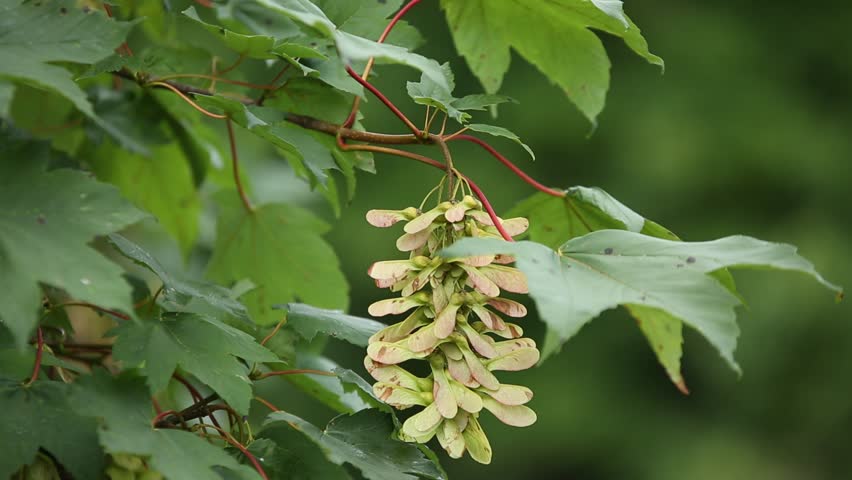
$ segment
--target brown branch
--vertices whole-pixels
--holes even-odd
[[[412,134],[385,134],[355,130],[309,116],[287,113],[284,120],[307,129],[313,130],[355,141],[381,144],[396,145],[427,144],[433,143],[431,139],[424,139]],[[167,88],[172,91],[176,90],[184,94],[211,96],[217,95],[210,90],[174,81],[161,81],[157,79],[137,78],[125,69],[114,73],[113,75],[131,80],[145,86],[153,88]],[[247,106],[257,103],[250,99],[236,99]],[[164,87],[163,84],[167,85],[172,88]]]

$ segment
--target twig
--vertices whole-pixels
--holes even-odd
[[[446,165],[446,173],[448,181],[447,186],[447,190],[449,198],[450,199],[454,198],[455,194],[455,174],[452,156],[446,143],[440,136],[435,136],[433,138],[434,142],[438,144],[444,157]]]
[[[117,311],[98,306],[90,303],[84,302],[69,302],[61,304],[55,306],[58,307],[84,307],[92,309],[102,313],[105,313],[126,321],[130,320],[129,316]]]
[[[238,192],[240,198],[244,207],[249,214],[254,213],[254,208],[247,196],[242,184],[239,173],[239,162],[232,122],[230,118],[226,118],[226,123],[232,159],[232,164],[234,179]]]
[[[180,90],[171,84],[166,82],[158,81],[153,81],[146,84],[146,86],[159,86],[170,90],[179,95],[182,99],[196,110],[209,117],[216,119],[226,119],[227,116],[212,113],[197,104]]]
[[[263,347],[269,340],[275,336],[280,329],[286,322],[287,318],[285,317],[281,319],[271,332],[263,338],[263,339],[260,343]]]
[[[163,81],[171,79],[182,78],[195,78],[211,80],[215,82],[219,82],[256,89],[261,90],[274,90],[276,87],[272,85],[260,85],[252,83],[228,79],[213,75],[199,74],[174,74],[157,78],[159,81]]]
[[[245,446],[238,442],[227,432],[220,428],[209,425],[198,425],[202,428],[212,428],[218,431],[224,440],[239,450],[247,457],[263,480],[268,480],[268,477],[256,457],[248,451],[248,450]]]
[[[270,90],[264,90],[254,103],[261,107],[265,101],[268,97],[282,87],[280,86]],[[279,80],[292,65],[293,64],[287,63],[278,73],[268,84],[273,85]]]
[[[371,145],[347,145],[345,150],[361,150],[382,153],[408,158],[445,171],[447,167],[445,164],[419,154],[391,148]],[[503,226],[501,221],[494,210],[483,191],[468,177],[462,176],[482,203],[493,223],[498,231],[505,240],[510,242],[514,241]]]
[[[44,347],[44,342],[43,333],[41,327],[37,327],[37,346],[36,355],[33,368],[32,373],[28,381],[24,383],[25,386],[29,386],[34,383],[37,379],[39,375],[41,367]]]
[[[380,100],[384,104],[410,129],[415,136],[420,136],[421,134],[419,129],[382,93],[377,88],[357,74],[351,67],[347,66],[346,70],[348,74]]]
[[[383,43],[395,26],[406,13],[422,0],[412,0],[399,10],[390,21],[377,41],[377,43]],[[360,97],[356,96],[353,103],[350,113],[343,125],[346,127],[350,127],[354,124],[360,104]],[[360,78],[366,80],[369,76],[371,69],[374,64],[374,58],[370,57]]]
[[[198,403],[203,401],[203,397],[200,393],[190,382],[180,375],[174,372],[173,378],[182,384],[189,391],[194,403]],[[210,419],[212,423],[217,426],[220,426],[212,413],[210,413],[209,407],[207,407],[205,402],[205,412],[207,412]]]
[[[454,134],[444,138],[445,141],[460,140],[471,142],[476,144],[484,149],[507,167],[514,173],[524,181],[538,190],[549,195],[560,197],[565,197],[565,191],[558,190],[547,187],[532,178],[504,156],[498,152],[486,142],[476,137],[469,135],[464,135]]]
[[[265,406],[269,409],[274,412],[280,411],[280,409],[278,408],[270,402],[259,396],[255,396],[254,399]]]

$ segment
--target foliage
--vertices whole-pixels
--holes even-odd
[[[741,300],[728,268],[755,267],[805,272],[839,295],[793,247],[736,236],[709,242],[683,242],[665,228],[637,214],[600,189],[581,187],[559,190],[539,184],[473,132],[518,142],[534,159],[533,150],[508,129],[471,120],[514,100],[498,93],[513,48],[555,83],[594,125],[609,84],[609,59],[593,29],[616,35],[648,62],[662,66],[618,1],[576,0],[521,2],[441,1],[456,47],[487,91],[457,98],[451,65],[412,52],[423,38],[400,18],[420,2],[274,0],[95,2],[0,0],[0,299],[2,450],[0,477],[43,474],[76,478],[348,478],[352,468],[365,478],[445,478],[437,456],[425,445],[434,435],[449,455],[490,463],[493,453],[478,417],[484,408],[508,425],[527,426],[536,421],[528,388],[500,383],[491,371],[528,369],[540,359],[535,342],[500,316],[523,317],[527,308],[500,292],[530,293],[549,329],[542,348],[546,358],[602,311],[623,305],[636,319],[670,378],[681,388],[682,323],[700,331],[737,372],[735,307]],[[339,213],[356,192],[356,171],[375,172],[374,153],[395,155],[441,169],[446,175],[417,208],[369,211],[366,219],[375,226],[406,225],[395,246],[410,258],[375,263],[369,273],[379,287],[402,293],[370,307],[373,316],[413,312],[392,326],[346,314],[350,290],[333,249],[323,238],[330,225],[285,195],[263,196],[262,157],[282,160]],[[539,192],[516,207],[517,218],[499,219],[479,185],[456,168],[450,146],[462,140],[480,145]],[[294,412],[282,411],[260,395],[259,381],[279,377],[341,414],[321,429]],[[368,79],[374,63],[410,66],[420,78],[397,88],[426,109],[426,124],[418,127]],[[352,370],[340,368],[324,349],[328,337],[367,347],[366,369],[378,382],[371,386]],[[403,135],[368,132],[358,106],[374,96],[411,131]],[[423,378],[396,365],[410,359],[427,359],[430,373]],[[152,236],[177,244],[177,259],[166,258]],[[431,146],[441,161],[399,147],[407,145]],[[425,407],[402,420],[389,407]],[[261,407],[273,410],[264,420],[251,419]],[[412,174],[409,187],[429,190]],[[529,227],[529,241],[512,241]],[[461,129],[447,131],[447,118]]]

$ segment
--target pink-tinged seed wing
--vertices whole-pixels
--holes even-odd
[[[482,400],[485,408],[501,421],[508,425],[518,427],[524,427],[532,425],[537,420],[537,416],[533,410],[523,405],[517,405],[511,406],[505,405],[489,397],[484,397]]]
[[[467,338],[472,348],[478,353],[484,357],[489,359],[498,356],[498,354],[493,345],[489,341],[466,322],[462,323],[460,321],[460,326],[462,331]]]
[[[440,339],[447,338],[454,331],[456,322],[456,315],[460,305],[452,302],[443,309],[435,320],[435,336]]]
[[[471,416],[468,421],[468,424],[462,433],[468,452],[473,459],[478,462],[484,464],[490,464],[492,456],[492,449],[488,440],[478,421],[475,417]]]
[[[444,418],[450,419],[455,417],[458,411],[458,405],[445,373],[442,366],[438,368],[433,367],[434,382],[433,387],[433,394],[434,402],[438,410]]]
[[[478,256],[465,257],[458,260],[461,262],[472,267],[482,267],[491,264],[495,257],[494,255],[482,255]]]
[[[500,291],[496,283],[484,275],[476,268],[468,266],[464,264],[460,264],[460,265],[468,275],[467,282],[477,291],[489,297],[499,297]]]
[[[497,401],[505,405],[522,405],[529,402],[533,397],[533,392],[527,387],[517,385],[501,384],[497,390],[480,389],[479,391],[484,393],[490,396]]]
[[[489,389],[496,390],[499,386],[499,382],[495,376],[491,373],[474,353],[468,348],[466,344],[462,345],[463,339],[461,341],[456,343],[462,352],[474,379],[484,387]]]
[[[528,293],[528,287],[526,277],[521,271],[516,268],[498,265],[489,265],[479,269],[480,272],[490,279],[500,288],[507,291],[515,293]]]
[[[512,300],[501,298],[490,298],[487,303],[499,311],[511,317],[518,318],[526,316],[527,310],[523,304]]]
[[[416,209],[409,208],[404,210],[382,210],[376,209],[368,211],[366,215],[366,219],[371,225],[382,228],[389,227],[400,221],[412,219],[416,213]]]
[[[518,218],[513,218],[502,221],[503,227],[510,236],[514,237],[522,234],[528,229],[529,225],[529,220],[525,218],[521,217],[516,217]]]
[[[420,248],[426,244],[432,231],[433,230],[428,228],[413,234],[409,233],[405,233],[397,239],[396,244],[397,249],[403,252],[409,252]]]
[[[473,376],[466,362],[463,358],[460,360],[448,359],[448,370],[452,378],[464,385],[470,388],[478,388],[480,385]]]
[[[449,202],[444,202],[436,207],[418,216],[406,224],[404,228],[404,232],[413,234],[428,228],[438,217],[442,216],[451,205]]]
[[[368,346],[367,353],[371,359],[377,362],[390,365],[398,364],[413,358],[423,358],[398,344],[382,342],[376,342]]]
[[[471,390],[455,380],[450,379],[449,383],[459,408],[470,413],[477,413],[482,410],[483,406],[482,398]]]
[[[436,436],[441,446],[448,454],[452,458],[456,459],[461,458],[465,451],[465,442],[461,431],[458,427],[457,423],[453,421],[444,421],[441,425],[436,434]]]
[[[407,344],[410,349],[415,352],[424,352],[433,350],[440,342],[440,339],[435,336],[434,329],[435,331],[434,324],[432,324],[422,328],[408,337]]]
[[[367,272],[370,277],[377,280],[398,280],[404,278],[409,271],[415,269],[410,260],[392,260],[390,261],[381,261],[373,263]]]
[[[531,367],[537,363],[540,357],[539,351],[535,348],[522,348],[489,361],[488,365],[488,369],[494,371],[519,371],[527,369]]]

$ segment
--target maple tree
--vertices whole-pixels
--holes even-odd
[[[451,66],[413,52],[424,39],[403,17],[415,14],[420,0],[161,0],[99,2],[0,0],[0,437],[0,478],[349,478],[348,464],[369,479],[446,477],[436,454],[426,445],[434,438],[449,455],[489,463],[493,453],[478,418],[486,410],[508,425],[523,427],[536,422],[532,386],[504,384],[492,371],[522,371],[554,354],[584,325],[608,309],[623,306],[633,316],[674,385],[687,392],[681,369],[683,324],[700,332],[736,372],[736,308],[742,301],[730,271],[743,267],[803,272],[841,296],[841,288],[823,279],[793,247],[738,235],[705,242],[683,242],[670,230],[636,213],[600,188],[547,186],[527,174],[483,138],[515,141],[534,159],[533,148],[512,131],[490,123],[511,98],[498,93],[514,50],[560,88],[594,127],[609,85],[609,61],[596,30],[619,37],[641,58],[663,67],[618,0],[440,0],[456,46],[485,92],[457,97]],[[423,184],[414,176],[410,188],[428,192],[416,208],[370,210],[366,220],[377,228],[405,224],[395,247],[409,257],[376,262],[368,273],[377,286],[401,295],[372,304],[371,316],[407,315],[393,326],[345,313],[350,292],[333,249],[323,238],[330,225],[293,203],[261,202],[240,165],[247,151],[237,138],[252,138],[283,160],[339,213],[356,193],[358,171],[376,173],[375,155],[397,156],[443,171],[439,185]],[[537,192],[500,218],[481,188],[452,161],[457,141],[479,146]],[[341,414],[321,428],[258,395],[256,383],[279,376]],[[426,111],[423,126],[416,124],[369,80],[372,70],[383,64],[399,64],[419,72],[419,79],[398,87]],[[182,269],[156,257],[133,228],[155,219],[180,247]],[[329,336],[364,348],[372,383],[322,354]],[[501,293],[529,294],[548,330],[540,346],[504,317],[525,317],[528,308]],[[399,120],[405,134],[369,131],[359,105],[373,97]],[[257,409],[271,410],[260,424],[246,416]],[[432,157],[410,150],[409,146],[431,147]],[[426,373],[408,360],[426,360]],[[417,411],[400,419],[395,409]]]

